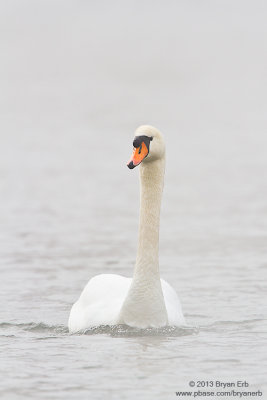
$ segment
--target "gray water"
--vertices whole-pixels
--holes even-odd
[[[267,194],[266,27],[267,6],[265,1],[185,1],[105,2],[44,0],[6,1],[0,2],[0,140],[0,243],[1,247],[0,314],[1,349],[0,399],[136,399],[174,399],[176,391],[191,390],[187,382],[201,380],[231,382],[246,380],[253,391],[263,390],[262,400],[267,398],[266,361]],[[100,327],[83,335],[69,335],[67,328],[69,310],[88,280],[97,273],[114,273],[131,276],[135,259],[137,237],[139,204],[138,169],[129,171],[125,166],[132,150],[132,137],[137,126],[144,123],[153,124],[165,134],[167,149],[167,166],[161,220],[160,273],[179,293],[188,327],[140,331],[124,327]]]

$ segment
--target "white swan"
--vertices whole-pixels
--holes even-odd
[[[88,328],[103,325],[126,324],[133,327],[144,328],[152,327],[177,326],[186,325],[180,303],[175,291],[166,281],[160,279],[158,255],[160,208],[163,187],[165,164],[165,147],[163,138],[161,133],[153,127],[145,125],[137,129],[133,143],[134,149],[132,157],[127,165],[131,169],[140,164],[141,201],[140,210],[138,249],[133,278],[128,278],[113,274],[103,274],[93,277],[85,287],[78,300],[73,306],[70,313],[68,325],[71,333],[82,331]]]

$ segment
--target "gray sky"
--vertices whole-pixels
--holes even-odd
[[[110,2],[43,0],[6,1],[0,0],[1,50],[0,75],[1,135],[18,131],[37,135],[84,130],[99,132],[119,132],[132,130],[141,123],[147,122],[174,133],[189,134],[235,134],[249,135],[267,130],[266,95],[267,90],[266,73],[267,3],[263,1],[146,1],[120,1]]]

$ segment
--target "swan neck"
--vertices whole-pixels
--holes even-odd
[[[140,212],[139,225],[138,244],[136,264],[134,273],[134,277],[144,271],[151,276],[149,278],[159,278],[159,263],[158,259],[159,255],[159,235],[160,213],[162,195],[164,179],[165,160],[158,160],[145,164],[141,164],[140,173]]]
[[[168,324],[168,319],[166,307],[163,295],[159,271],[159,262],[158,258],[159,242],[159,228],[160,210],[164,176],[164,169],[165,163],[162,159],[141,164],[140,173],[140,181],[141,185],[140,198],[140,212],[139,229],[137,257],[134,272],[133,279],[120,313],[118,321],[131,326],[136,326],[140,328],[153,327],[160,327]]]

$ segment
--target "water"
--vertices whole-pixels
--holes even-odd
[[[2,399],[65,399],[141,398],[173,399],[176,391],[189,390],[188,382],[194,380],[247,381],[251,390],[262,390],[267,397],[266,363],[267,188],[266,125],[266,4],[258,1],[173,2],[137,5],[133,2],[100,3],[96,5],[81,1],[28,1],[1,2],[0,133],[1,312],[0,317],[1,375],[0,394]],[[67,320],[71,306],[90,277],[103,272],[131,276],[135,258],[138,222],[138,168],[130,172],[125,165],[131,153],[131,141],[135,128],[142,123],[152,123],[165,133],[167,148],[167,168],[162,208],[160,261],[162,277],[173,284],[180,297],[189,327],[141,331],[123,326],[98,328],[83,335],[68,335]]]

